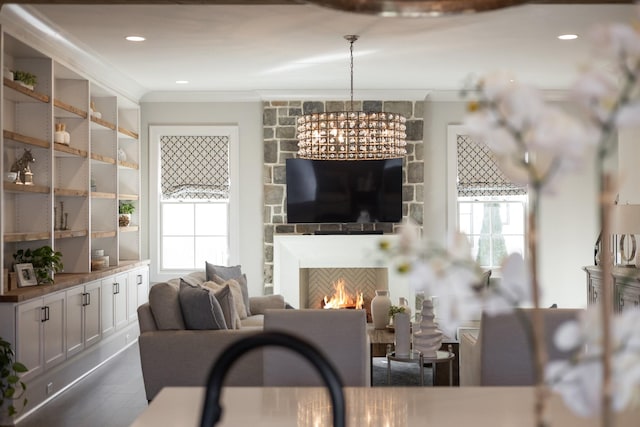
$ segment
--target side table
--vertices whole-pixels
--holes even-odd
[[[405,356],[396,356],[394,351],[389,351],[386,356],[387,358],[387,383],[391,384],[391,362],[393,361],[405,363],[418,363],[420,368],[420,385],[424,387],[424,367],[425,363],[432,364],[433,368],[432,383],[433,387],[436,375],[436,364],[448,362],[449,371],[449,386],[453,386],[453,367],[452,365],[455,355],[451,350],[451,346],[449,346],[449,351],[437,351],[435,357],[426,357],[419,351],[411,350],[409,354]]]

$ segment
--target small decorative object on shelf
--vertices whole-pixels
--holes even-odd
[[[66,124],[62,123],[56,123],[55,126],[54,138],[54,142],[62,144],[69,145],[70,143],[70,135],[68,131],[66,131]]]
[[[31,153],[31,150],[25,148],[22,156],[14,162],[10,169],[11,172],[16,172],[18,175],[16,183],[20,184],[29,185],[33,185],[33,174],[30,169],[30,163],[35,162],[35,159]]]
[[[59,221],[58,219],[58,215],[57,208],[54,207],[54,220],[55,220],[54,224],[56,224],[55,229],[58,230],[67,230],[69,229],[68,224],[68,213],[64,211],[64,202],[60,201],[60,210]]]
[[[23,287],[34,286],[38,284],[36,276],[33,265],[30,263],[19,263],[14,265],[14,269],[17,275],[18,281],[18,287]]]
[[[5,175],[5,181],[8,182],[15,183],[18,179],[18,173],[16,172],[6,172]]]
[[[135,206],[130,202],[121,201],[119,204],[119,227],[126,227],[130,225],[131,221],[131,216],[135,211]]]
[[[389,310],[391,306],[391,301],[388,294],[388,290],[375,290],[376,295],[371,301],[371,312],[372,320],[375,329],[385,329],[389,323],[390,316],[389,314]]]
[[[21,85],[31,90],[33,90],[37,82],[37,76],[29,72],[18,70],[13,70],[14,77],[14,81],[18,81]]]
[[[437,350],[440,348],[442,340],[442,332],[437,327],[434,321],[434,310],[432,300],[427,299],[423,301],[423,306],[421,316],[420,330],[415,332],[413,336],[414,349],[422,352],[425,357],[435,357]]]
[[[3,77],[9,80],[13,81],[14,79],[14,72],[7,67],[5,66],[3,69]]]
[[[121,161],[125,161],[127,160],[127,156],[125,151],[121,148],[118,150],[117,156],[118,154],[118,160]]]
[[[95,178],[92,176],[90,180],[90,190],[91,192],[95,192],[97,191],[97,187]]]
[[[101,113],[95,110],[95,102],[93,101],[91,101],[90,106],[90,112],[91,116],[97,118],[97,119],[101,119],[102,117]]]

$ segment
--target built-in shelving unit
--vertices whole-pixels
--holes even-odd
[[[31,89],[4,76],[0,89],[3,102],[1,125],[2,176],[4,181],[0,188],[2,244],[0,259],[4,268],[11,269],[14,253],[18,250],[48,245],[63,253],[64,273],[86,273],[91,271],[91,254],[101,248],[109,258],[110,266],[117,266],[123,260],[140,261],[140,228],[137,214],[129,227],[118,227],[118,204],[124,200],[139,203],[140,183],[139,106],[113,89],[101,86],[67,64],[30,46],[15,35],[2,30],[2,68],[27,71],[37,76],[37,84]],[[34,176],[32,185],[9,182],[4,173],[29,149],[36,162],[29,164]],[[54,131],[63,126],[69,139],[63,142]],[[9,289],[3,275],[0,295]]]

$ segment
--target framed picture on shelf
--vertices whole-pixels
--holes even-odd
[[[18,287],[22,287],[33,286],[37,285],[37,280],[32,263],[22,263],[15,265],[14,269],[17,275],[18,281]]]

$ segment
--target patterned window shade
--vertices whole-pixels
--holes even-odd
[[[458,180],[457,184],[458,192],[458,196],[493,196],[516,195],[526,195],[527,191],[526,187],[512,183],[502,172],[496,162],[492,153],[486,146],[476,143],[467,135],[457,135],[457,166]]]
[[[229,198],[230,179],[229,168],[229,136],[191,136],[187,135],[171,136],[160,137],[161,153],[161,183],[162,199],[195,199],[204,200]]]

